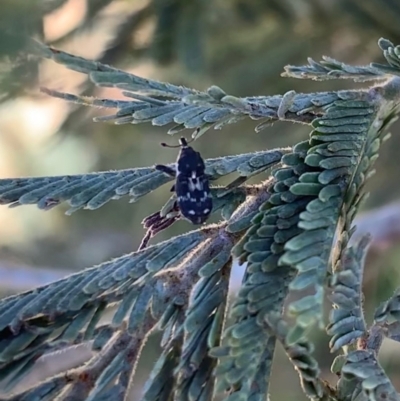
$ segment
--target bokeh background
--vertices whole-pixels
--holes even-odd
[[[0,0],[0,178],[75,174],[95,171],[126,168],[172,162],[176,156],[176,151],[159,147],[161,141],[176,142],[166,136],[167,129],[147,125],[116,125],[92,122],[92,117],[100,115],[105,111],[75,106],[39,93],[40,86],[73,93],[112,98],[122,97],[118,90],[94,88],[84,75],[70,71],[50,61],[37,60],[26,54],[27,37],[34,37],[63,50],[103,62],[142,76],[202,89],[215,84],[234,96],[272,95],[293,89],[300,93],[366,87],[349,81],[318,82],[281,78],[280,74],[286,64],[305,64],[308,56],[319,60],[323,54],[353,64],[364,64],[383,59],[376,40],[385,37],[400,45],[400,3],[396,0],[69,0]],[[0,297],[36,286],[136,249],[143,235],[140,223],[145,216],[159,209],[168,197],[169,185],[132,204],[127,199],[111,202],[96,211],[79,211],[68,217],[64,214],[68,207],[62,205],[45,213],[32,206],[17,208],[0,207]],[[376,167],[378,172],[367,185],[372,194],[364,206],[365,210],[379,208],[380,213],[364,214],[363,225],[392,229],[368,256],[365,279],[367,317],[371,318],[375,306],[391,294],[400,282],[399,271],[400,253],[398,232],[400,213],[396,203],[400,197],[399,172],[400,124],[393,124],[392,137],[382,148]],[[194,145],[206,158],[290,145],[307,138],[309,128],[286,123],[276,124],[258,134],[254,133],[255,121],[245,121],[218,131],[209,131]],[[296,374],[278,347],[271,389],[272,400],[303,400]],[[400,345],[386,340],[381,353],[381,361],[400,390]],[[334,379],[329,370],[333,357],[329,352],[325,333],[315,331],[316,354],[326,379]],[[157,338],[151,338],[140,365],[133,399],[137,399],[137,393],[157,355]],[[51,359],[43,361],[33,381],[50,371],[60,370],[62,361]],[[187,222],[179,222],[157,237],[157,241],[191,229]],[[388,220],[384,221],[380,218],[388,208],[391,204]],[[239,270],[235,272],[236,285],[240,275]],[[77,362],[72,355],[71,364]]]

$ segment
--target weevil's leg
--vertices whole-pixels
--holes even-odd
[[[147,231],[140,244],[137,251],[140,251],[147,247],[148,243],[152,237],[153,236],[153,232],[151,226]]]
[[[168,213],[166,217],[169,219],[175,219],[174,221],[178,219],[181,215],[180,211],[172,211]]]
[[[175,177],[176,175],[176,171],[174,169],[164,165],[155,165],[155,169],[164,173],[170,176]]]

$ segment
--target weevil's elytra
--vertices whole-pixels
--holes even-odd
[[[181,148],[176,163],[175,172],[166,166],[158,165],[156,167],[157,169],[175,177],[175,184],[172,189],[176,193],[178,205],[182,216],[194,224],[201,224],[206,221],[212,210],[212,199],[209,186],[209,180],[205,172],[205,165],[200,153],[189,146],[185,138],[180,138],[180,146]],[[162,146],[173,147],[165,144]]]

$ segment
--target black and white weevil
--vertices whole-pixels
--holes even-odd
[[[189,146],[185,138],[180,138],[179,145],[173,146],[162,143],[161,146],[174,148],[181,147],[176,163],[175,170],[165,165],[156,165],[155,168],[171,176],[175,177],[175,183],[170,190],[176,192],[177,200],[177,204],[180,210],[182,216],[194,224],[201,224],[205,222],[209,216],[212,210],[212,199],[209,186],[209,179],[205,172],[205,165],[200,153]]]

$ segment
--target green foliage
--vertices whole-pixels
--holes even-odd
[[[68,202],[71,207],[66,213],[70,214],[82,208],[94,210],[99,208],[111,200],[120,198],[129,195],[131,203],[135,201],[173,179],[152,167],[144,167],[124,170],[94,173],[79,175],[9,179],[3,179],[0,183],[0,204],[8,204],[12,207],[29,204],[36,204],[40,209],[48,210],[64,202]],[[262,172],[278,163],[285,151],[273,150],[206,160],[206,173],[214,180],[235,172],[239,173],[238,178],[227,188],[215,187],[211,188],[217,200],[213,210],[215,211],[224,207],[227,199],[231,203],[234,197],[240,198],[257,189],[253,186],[236,188],[251,177]]]
[[[306,1],[278,0],[236,0],[232,1],[214,0],[212,5],[200,0],[188,2],[180,0],[144,0],[139,2],[130,0],[87,0],[85,15],[68,30],[61,30],[56,38],[49,38],[49,43],[55,46],[68,45],[85,40],[90,35],[102,31],[106,33],[101,40],[100,53],[97,57],[98,61],[115,65],[133,63],[150,58],[163,66],[180,63],[186,74],[185,79],[193,73],[212,77],[216,81],[220,80],[239,91],[248,90],[248,86],[254,83],[243,72],[248,69],[242,60],[253,64],[253,74],[246,74],[256,78],[255,84],[268,81],[273,84],[273,77],[283,60],[296,60],[298,49],[307,46],[312,41],[313,45],[320,53],[328,38],[335,40],[336,31],[349,28],[361,38],[359,50],[365,52],[365,47],[362,43],[375,38],[378,33],[392,37],[397,42],[400,37],[400,31],[397,24],[400,8],[394,0],[338,0],[332,3],[321,0]],[[29,37],[35,37],[45,41],[46,19],[50,20],[66,6],[67,0],[3,0],[0,18],[0,83],[2,95],[0,101],[14,98],[22,93],[28,95],[38,76],[38,61],[26,57],[26,50],[30,48]],[[124,12],[119,15],[117,24],[108,11],[117,3],[124,6]],[[143,29],[155,24],[148,38],[143,41]],[[93,85],[85,85],[86,92],[93,92]],[[227,72],[226,65],[231,66]],[[290,39],[285,43],[285,37]]]
[[[126,399],[144,343],[150,334],[160,330],[162,352],[145,386],[143,400],[210,400],[222,393],[226,401],[267,399],[276,341],[280,342],[297,372],[305,395],[314,400],[353,400],[400,399],[376,358],[383,336],[399,341],[399,292],[378,308],[372,326],[367,329],[362,308],[362,277],[367,238],[350,247],[349,240],[354,230],[352,222],[365,195],[364,186],[370,176],[387,128],[394,119],[400,104],[400,48],[381,38],[379,43],[389,64],[352,67],[328,58],[305,67],[286,67],[286,75],[319,80],[337,78],[384,81],[381,85],[362,90],[296,94],[293,90],[281,96],[237,98],[214,86],[203,92],[143,78],[36,43],[32,44],[31,53],[51,59],[71,69],[87,74],[96,85],[121,88],[130,100],[93,99],[46,90],[48,94],[82,104],[117,109],[117,113],[105,118],[121,123],[150,122],[155,125],[177,124],[169,133],[192,129],[196,140],[210,128],[218,128],[246,117],[263,120],[256,130],[264,129],[270,122],[286,120],[309,125],[312,130],[308,138],[289,149],[279,149],[206,160],[206,170],[212,182],[235,171],[239,176],[226,187],[213,186],[214,210],[221,210],[222,220],[80,272],[56,282],[0,300],[0,378],[9,391],[32,370],[39,357],[71,345],[90,341],[94,355],[87,364],[55,376],[18,394],[11,394],[8,400],[81,400]],[[12,205],[37,204],[39,208],[48,209],[66,201],[74,211],[81,208],[97,209],[110,200],[129,195],[134,202],[172,179],[151,167],[71,176],[0,179],[0,203]],[[340,378],[337,383],[328,383],[321,379],[318,363],[314,358],[309,331],[316,328],[328,330],[332,352],[341,351],[332,369]],[[247,265],[242,285],[231,307],[227,307],[229,281],[234,260]],[[170,199],[161,210],[146,221],[151,226],[152,218],[180,217]],[[268,180],[250,185],[246,180],[273,167]],[[327,323],[322,309],[329,290],[332,309]],[[283,308],[289,294],[303,290],[287,307]],[[103,320],[107,312],[112,319]]]

